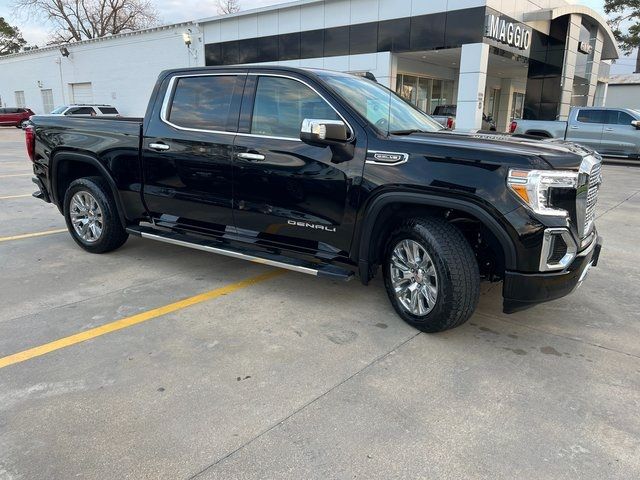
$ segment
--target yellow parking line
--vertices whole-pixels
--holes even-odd
[[[32,195],[30,194],[26,194],[22,195],[18,195],[4,196],[0,197],[0,200],[3,200],[21,198],[32,197]]]
[[[61,233],[67,231],[66,227],[65,229],[58,229],[39,232],[18,235],[5,237],[0,237],[0,242],[10,241],[42,236],[53,234]]]
[[[27,176],[33,176],[33,173],[23,173],[19,174],[12,174],[0,175],[0,178],[16,177]]]
[[[67,347],[110,333],[133,326],[158,317],[210,300],[232,293],[260,282],[268,280],[284,273],[284,270],[272,270],[266,273],[194,296],[157,308],[72,335],[32,348],[0,358],[0,369],[18,363]]]

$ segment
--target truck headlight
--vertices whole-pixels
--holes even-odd
[[[567,216],[569,211],[562,209],[554,208],[551,202],[551,198],[550,193],[552,189],[576,189],[578,180],[578,173],[570,171],[548,170],[526,170],[510,169],[507,180],[507,184],[512,191],[516,194],[518,198],[535,212],[542,215]]]

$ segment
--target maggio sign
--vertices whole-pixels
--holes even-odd
[[[532,30],[523,25],[493,14],[488,14],[486,20],[486,29],[485,36],[507,45],[523,50],[528,50],[531,44],[531,40]]]

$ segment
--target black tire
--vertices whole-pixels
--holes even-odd
[[[85,250],[91,253],[105,253],[119,248],[126,242],[128,235],[119,218],[117,207],[107,183],[101,177],[86,177],[74,181],[69,185],[64,198],[64,215],[68,230],[76,243]],[[91,242],[84,240],[75,229],[72,223],[70,214],[72,197],[77,193],[83,191],[88,192],[95,200],[102,212],[102,231],[98,238]]]
[[[459,230],[442,219],[425,217],[405,220],[396,230],[392,232],[386,245],[383,269],[385,286],[392,305],[401,318],[419,330],[430,333],[444,331],[461,325],[469,319],[477,307],[480,291],[480,277],[476,258],[468,242]],[[416,315],[405,308],[397,296],[392,283],[391,258],[394,249],[402,240],[414,240],[430,255],[437,277],[437,293],[435,304],[425,315]]]

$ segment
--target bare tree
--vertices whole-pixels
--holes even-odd
[[[241,10],[240,1],[238,0],[217,0],[217,10],[220,15],[224,15],[236,13]]]
[[[102,37],[146,28],[159,24],[159,14],[150,0],[14,0],[13,6],[16,13],[30,19],[37,18],[45,20],[52,24],[53,28],[51,39],[51,43],[65,43]]]

